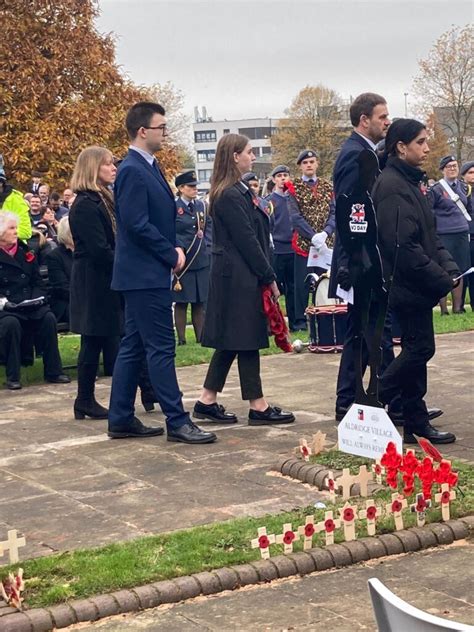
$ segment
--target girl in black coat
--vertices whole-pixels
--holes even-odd
[[[210,196],[210,214],[213,220],[212,259],[209,293],[202,340],[202,345],[216,349],[210,364],[201,396],[194,408],[194,417],[224,423],[233,423],[238,419],[217,403],[217,393],[222,391],[233,360],[237,357],[243,400],[250,400],[249,425],[288,423],[295,421],[293,414],[268,405],[263,395],[260,376],[259,349],[268,347],[267,322],[263,311],[261,290],[263,285],[270,285],[275,299],[279,296],[275,274],[269,262],[269,218],[258,206],[253,195],[241,179],[243,174],[250,171],[255,158],[249,141],[246,137],[235,134],[227,134],[219,141],[216,152]]]
[[[401,341],[402,351],[383,373],[380,379],[379,399],[385,403],[390,402],[396,393],[401,392],[404,419],[404,442],[417,443],[414,434],[427,438],[434,443],[450,443],[456,440],[452,433],[439,431],[430,425],[424,397],[427,389],[427,363],[435,352],[432,309],[438,302],[456,284],[455,277],[460,274],[456,265],[436,234],[435,220],[423,182],[426,174],[420,169],[429,151],[425,126],[416,120],[408,119],[399,119],[390,126],[386,139],[387,164],[372,191],[378,222],[378,240],[384,271],[384,278],[390,282],[389,302],[402,331]]]

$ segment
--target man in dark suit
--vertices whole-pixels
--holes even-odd
[[[134,105],[127,114],[126,125],[131,143],[128,154],[119,167],[115,185],[117,232],[112,288],[122,292],[125,300],[125,335],[122,340],[114,370],[109,411],[109,436],[113,438],[142,437],[163,434],[163,428],[147,428],[134,415],[134,404],[141,361],[145,352],[152,385],[159,403],[166,417],[168,440],[189,443],[209,443],[215,441],[216,435],[211,432],[204,432],[193,423],[183,407],[175,369],[175,342],[173,329],[171,283],[172,273],[179,273],[185,262],[184,252],[176,243],[175,218],[176,211],[174,197],[153,155],[161,149],[166,133],[165,109],[157,103],[142,102]]]

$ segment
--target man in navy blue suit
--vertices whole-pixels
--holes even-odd
[[[143,437],[160,435],[164,432],[162,428],[144,426],[134,415],[134,405],[141,362],[145,352],[151,382],[157,399],[166,417],[168,441],[191,443],[209,443],[215,441],[216,435],[211,432],[205,432],[193,423],[184,409],[175,371],[175,343],[173,325],[171,284],[172,274],[181,271],[185,262],[184,252],[176,243],[175,221],[176,211],[174,197],[153,154],[161,149],[166,133],[165,109],[157,103],[142,102],[134,105],[127,114],[126,127],[131,143],[128,154],[120,165],[115,183],[115,194],[117,227],[116,244],[112,288],[122,292],[125,302],[125,332],[114,369],[109,414],[109,437],[114,438]]]

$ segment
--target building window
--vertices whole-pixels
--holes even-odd
[[[196,143],[203,142],[215,142],[217,139],[216,134],[216,130],[205,130],[201,131],[195,131],[194,134],[195,141]]]
[[[198,170],[198,177],[199,181],[209,181],[211,177],[212,173],[212,169],[206,169],[202,170]]]
[[[200,162],[213,162],[215,159],[215,150],[198,150],[197,153],[197,161]]]
[[[271,147],[263,147],[261,148],[262,152],[262,155],[267,155],[271,154]]]
[[[230,129],[224,129],[223,132],[224,136],[226,134],[228,134],[230,133]]]
[[[254,127],[250,128],[240,128],[238,131],[239,134],[247,136],[250,140],[270,138],[274,132],[275,128],[267,127]]]

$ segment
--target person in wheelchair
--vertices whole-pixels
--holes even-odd
[[[45,293],[40,275],[37,258],[27,245],[18,240],[18,216],[9,212],[0,212],[0,362],[6,366],[7,389],[16,390],[21,389],[20,374],[22,359],[25,365],[33,362],[33,347],[42,352],[45,381],[53,383],[69,383],[71,379],[63,373],[61,360],[59,352],[55,317],[44,297]]]

